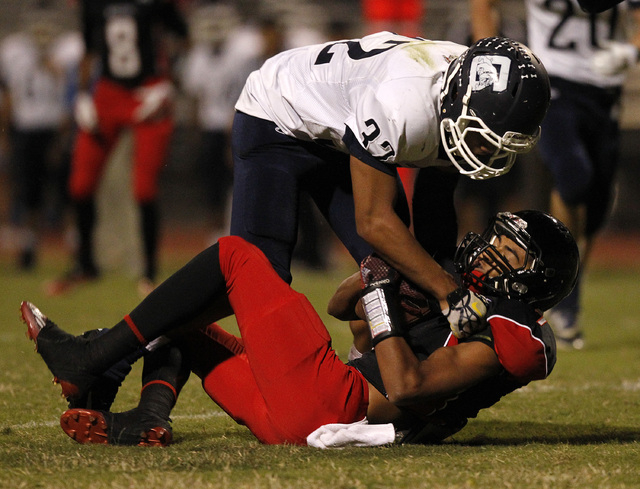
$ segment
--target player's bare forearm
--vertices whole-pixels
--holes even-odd
[[[500,17],[498,8],[499,0],[469,0],[471,27],[473,41],[487,37],[491,37],[499,35],[500,30],[499,26],[500,22]]]
[[[502,368],[495,352],[485,344],[478,342],[463,343],[455,346],[439,348],[426,359],[420,362],[403,338],[393,337],[380,342],[376,347],[376,354],[381,374],[389,400],[398,406],[415,404],[421,402],[450,398],[487,378],[497,374]]]
[[[338,319],[345,321],[360,319],[356,312],[356,307],[360,298],[361,292],[361,284],[360,273],[357,272],[347,278],[341,283],[336,291],[329,301],[327,312]]]
[[[439,302],[442,309],[448,307],[446,300],[447,295],[456,289],[457,285],[453,277],[442,268],[420,245],[405,226],[394,229],[390,228],[384,239],[376,239],[386,234],[380,230],[373,233],[375,237],[370,237],[370,242],[384,260],[420,289],[430,292]]]
[[[432,294],[440,303],[442,309],[448,307],[446,296],[458,287],[456,282],[422,247],[411,233],[409,229],[394,211],[394,204],[397,197],[397,193],[395,177],[379,171],[352,157],[351,168],[357,228],[358,232],[389,265],[420,288]]]

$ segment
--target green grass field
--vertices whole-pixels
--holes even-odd
[[[139,302],[134,281],[123,273],[107,274],[104,279],[59,299],[46,298],[42,293],[42,282],[63,270],[63,264],[51,256],[35,273],[23,275],[14,271],[7,258],[0,260],[0,373],[0,488],[221,488],[445,488],[640,488],[640,314],[639,266],[613,270],[594,265],[587,278],[583,319],[588,347],[582,352],[560,352],[557,366],[548,380],[537,382],[513,394],[482,414],[452,439],[439,446],[402,446],[324,451],[303,447],[261,446],[246,429],[235,424],[218,409],[202,391],[196,378],[190,379],[173,413],[174,445],[164,449],[92,446],[78,445],[63,434],[57,423],[66,406],[46,367],[36,353],[19,318],[19,303],[25,299],[33,302],[68,331],[78,333],[90,328],[111,326]],[[305,292],[327,320],[338,353],[345,358],[350,344],[346,326],[324,315],[327,298],[350,269],[321,273],[296,270],[294,288]],[[125,410],[134,406],[140,389],[140,366],[136,367],[120,393],[113,410]],[[174,270],[190,256],[173,256],[164,263],[165,275]]]

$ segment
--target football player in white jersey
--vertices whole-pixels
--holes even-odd
[[[306,190],[357,263],[374,251],[419,287],[431,293],[438,301],[457,335],[479,323],[486,311],[481,296],[459,289],[454,279],[428,254],[408,230],[408,208],[397,177],[396,167],[446,167],[475,179],[491,178],[508,172],[517,154],[528,151],[536,144],[550,97],[547,73],[535,55],[525,46],[505,38],[484,39],[469,48],[451,42],[416,39],[381,31],[361,39],[344,40],[288,50],[267,60],[261,68],[251,74],[237,103],[232,134],[234,180],[231,232],[257,245],[265,253],[280,276],[290,283],[291,254],[295,244],[299,193]]]
[[[552,102],[543,126],[543,134],[539,146],[541,157],[555,179],[550,202],[550,212],[567,225],[580,245],[582,264],[586,261],[595,235],[604,225],[610,207],[613,183],[617,166],[619,133],[618,118],[621,91],[627,69],[636,64],[640,45],[640,30],[631,36],[626,35],[630,24],[640,25],[640,1],[628,0],[600,14],[584,13],[577,0],[526,0],[528,45],[539,55],[549,74],[552,88]],[[580,307],[580,288],[578,284],[571,295],[548,314],[562,347],[579,350],[584,347],[584,339],[578,321]],[[471,0],[471,14],[474,38],[479,38],[499,32],[498,0]]]
[[[15,227],[16,247],[18,251],[18,266],[24,270],[31,269],[36,264],[38,241],[48,213],[57,218],[65,199],[62,181],[65,163],[62,156],[57,149],[64,137],[63,132],[66,126],[65,87],[65,71],[67,67],[63,61],[68,44],[62,41],[66,36],[49,20],[43,20],[29,24],[27,28],[5,37],[0,44],[0,153],[7,151],[11,156],[11,184],[7,189],[12,196],[11,222]]]

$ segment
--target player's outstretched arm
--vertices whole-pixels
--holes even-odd
[[[367,241],[384,261],[419,289],[428,292],[439,304],[457,337],[464,337],[481,327],[486,310],[482,297],[465,289],[460,289],[452,276],[441,267],[418,242],[394,210],[394,203],[398,197],[395,177],[375,169],[352,156],[351,161],[351,170],[357,230],[361,237]]]

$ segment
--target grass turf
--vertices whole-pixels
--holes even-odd
[[[62,433],[57,422],[66,405],[45,366],[26,337],[18,312],[20,300],[31,300],[68,331],[78,333],[98,326],[111,326],[138,303],[135,280],[115,272],[62,298],[46,298],[42,292],[42,282],[63,270],[58,258],[46,256],[36,273],[22,274],[14,271],[8,260],[0,260],[0,347],[0,488],[128,488],[133,487],[176,488],[416,488],[578,488],[640,488],[640,318],[636,312],[640,297],[637,267],[613,270],[594,265],[585,282],[583,323],[588,347],[582,352],[560,352],[555,370],[548,380],[531,384],[484,411],[461,432],[441,446],[411,446],[321,451],[305,447],[261,446],[244,427],[238,426],[208,399],[195,378],[190,379],[173,413],[174,445],[164,449],[152,449],[77,445]],[[350,269],[342,268],[328,272],[295,271],[294,287],[306,293],[326,321],[340,356],[346,357],[350,336],[345,325],[325,316],[327,298]],[[119,395],[113,410],[128,410],[138,399],[141,366],[137,365]],[[165,265],[165,276],[191,256],[173,256]]]

